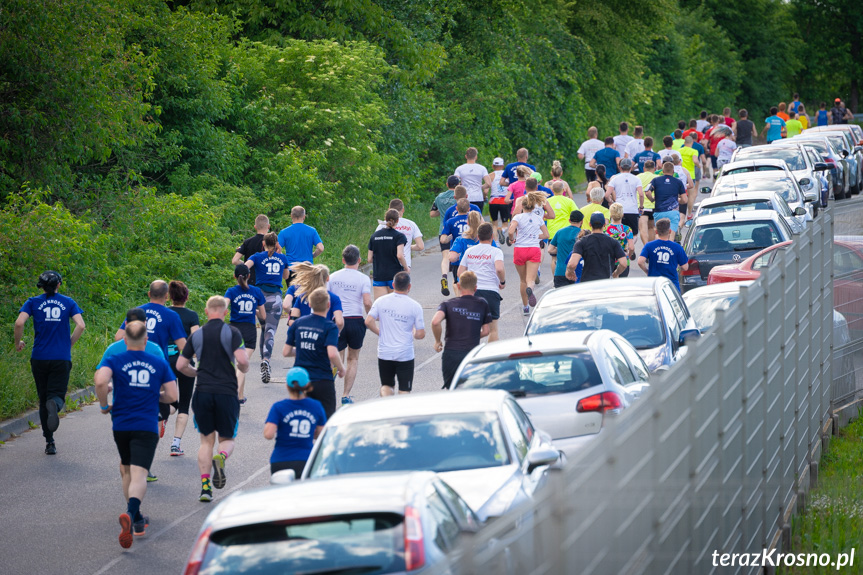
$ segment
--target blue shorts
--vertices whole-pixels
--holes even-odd
[[[654,223],[661,219],[666,218],[670,220],[671,226],[671,230],[676,233],[678,231],[680,220],[680,211],[676,210],[663,212],[659,212],[654,210]]]
[[[373,280],[373,286],[378,287],[387,287],[391,289],[395,289],[393,287],[393,282],[392,280],[388,281],[379,281],[375,280],[374,282]]]

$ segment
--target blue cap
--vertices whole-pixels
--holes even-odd
[[[591,227],[603,227],[605,224],[605,218],[603,213],[599,212],[595,212],[591,214],[590,221]]]
[[[307,370],[301,367],[293,367],[286,373],[286,382],[288,387],[298,389],[306,387],[309,383],[309,376]]]

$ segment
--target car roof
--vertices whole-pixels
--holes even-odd
[[[456,413],[471,413],[497,411],[509,395],[506,391],[496,390],[466,390],[459,395],[435,392],[404,394],[365,401],[339,409],[327,422],[327,428],[353,423],[410,417],[417,417]]]
[[[708,285],[692,289],[683,294],[684,300],[688,303],[701,297],[709,297],[734,294],[740,292],[740,287],[752,285],[755,280],[749,280],[745,281],[730,282]]]
[[[727,171],[738,168],[764,166],[773,166],[786,169],[787,165],[785,161],[780,159],[766,158],[748,160],[750,159],[737,160],[727,163],[722,168],[723,175]],[[750,148],[744,148],[744,150],[749,150],[760,151],[755,146]],[[748,153],[742,151],[738,153]]]
[[[733,215],[728,213],[720,214],[713,214],[697,216],[692,226],[708,225],[730,223],[737,221],[757,221],[770,220],[776,222],[780,217],[778,213],[772,210],[752,210],[748,211],[734,212]]]
[[[616,298],[652,294],[656,291],[662,280],[669,281],[665,278],[657,277],[629,277],[615,279],[599,280],[565,286],[546,293],[541,299],[537,307],[565,305],[577,301],[601,297],[611,297]]]
[[[237,526],[254,524],[272,521],[357,513],[392,512],[403,514],[405,505],[412,499],[413,489],[435,478],[436,473],[425,471],[408,472],[371,473],[339,475],[246,491],[240,491],[225,499],[208,519],[215,531]]]
[[[712,196],[701,200],[700,205],[702,206],[720,203],[734,203],[735,200],[749,200],[768,199],[772,200],[777,197],[781,197],[776,191],[761,190],[759,191],[748,191],[744,192],[721,194],[716,196]]]
[[[581,330],[538,334],[527,337],[519,337],[491,342],[476,348],[471,356],[471,359],[482,360],[493,358],[506,357],[515,353],[538,351],[545,353],[554,352],[568,352],[589,351],[588,340],[597,334],[613,336],[614,332],[607,330]]]
[[[843,235],[834,235],[834,241],[850,245],[857,247],[863,247],[863,236]]]

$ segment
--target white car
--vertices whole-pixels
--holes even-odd
[[[649,372],[647,366],[634,347],[618,334],[608,330],[549,333],[498,341],[478,346],[464,359],[454,377],[451,389],[458,391],[474,389],[500,389],[512,394],[534,423],[550,434],[556,446],[571,456],[580,445],[598,435],[607,419],[615,416],[628,407],[649,385]]]
[[[733,172],[718,178],[711,192],[711,197],[716,197],[721,195],[760,191],[771,191],[780,194],[794,213],[798,207],[803,207],[806,212],[804,221],[808,223],[813,220],[813,202],[819,199],[812,196],[809,200],[802,192],[795,177],[790,172],[766,171],[756,171],[754,172]]]
[[[754,146],[736,150],[732,160],[735,164],[741,161],[751,161],[761,163],[771,160],[785,162],[786,166],[798,183],[806,200],[812,207],[813,215],[817,215],[816,208],[822,197],[822,180],[822,172],[829,170],[829,165],[820,161],[814,161],[801,142],[784,139],[780,143],[775,142],[769,146]]]
[[[785,219],[794,234],[801,234],[805,229],[807,213],[805,209],[798,206],[796,209],[792,210],[783,197],[778,193],[771,191],[756,191],[742,193],[724,194],[702,200],[696,213],[696,217],[724,213],[748,211],[762,209],[775,211]]]

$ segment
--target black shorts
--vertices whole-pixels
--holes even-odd
[[[511,204],[502,203],[489,203],[489,214],[491,222],[495,222],[499,219],[505,223],[511,221]]]
[[[188,376],[177,370],[176,365],[179,354],[169,357],[169,362],[174,373],[177,381],[179,396],[178,401],[173,404],[179,414],[184,414],[188,415],[192,397],[194,390],[195,378]],[[163,419],[167,419],[167,415],[161,410],[162,406],[168,407],[160,402],[160,413]]]
[[[352,349],[362,349],[363,343],[367,328],[363,317],[344,317],[344,326],[342,330],[339,334],[338,343],[338,350],[341,351],[348,347]]]
[[[336,401],[335,384],[333,380],[314,380],[310,382],[312,390],[307,393],[307,396],[320,402],[324,409],[327,419],[331,418],[336,410]]]
[[[454,264],[450,263],[449,265],[450,267],[450,271],[453,277],[456,284],[458,283],[458,269],[460,264]]]
[[[451,246],[451,243],[448,242],[446,243],[439,241],[440,245],[440,248],[442,252],[448,250],[450,250]]]
[[[472,350],[450,350],[444,349],[441,363],[442,367],[443,385],[443,389],[450,389],[453,378],[458,368],[464,359]]]
[[[470,203],[475,206],[479,209],[480,214],[482,214],[484,208],[485,202],[486,201],[471,201]]]
[[[218,394],[206,392],[195,391],[192,401],[192,408],[194,412],[194,423],[197,430],[204,436],[217,432],[220,439],[233,439],[236,435],[240,410],[239,397],[235,394]]]
[[[399,391],[408,392],[412,391],[412,382],[414,375],[414,360],[402,361],[388,360],[378,359],[379,374],[382,386],[395,387],[396,379],[398,380]]]
[[[134,465],[149,470],[151,466],[156,450],[159,439],[158,433],[143,431],[114,431],[113,434],[115,443],[121,460],[121,464],[125,466]]]
[[[634,235],[637,234],[638,230],[639,214],[630,214],[628,213],[623,215],[622,220],[621,220],[623,224],[629,226]]]
[[[554,288],[558,288],[567,286],[572,285],[577,282],[570,280],[564,276],[555,275],[553,278],[553,284]]]
[[[588,183],[595,181],[596,181],[597,177],[596,176],[596,171],[592,169],[585,169],[586,181]]]
[[[271,474],[274,474],[279,471],[289,469],[293,469],[295,472],[295,478],[299,479],[307,461],[301,461],[297,460],[295,461],[275,462],[271,462]]]
[[[246,322],[231,322],[230,325],[239,331],[243,339],[243,344],[248,353],[255,350],[258,336],[258,332],[255,324]]]
[[[652,209],[644,209],[641,215],[648,217],[648,221],[653,221],[654,219],[654,210]]]
[[[502,298],[499,293],[491,290],[476,290],[475,296],[483,299],[488,303],[490,310],[492,319],[496,320],[500,318],[500,305]]]

